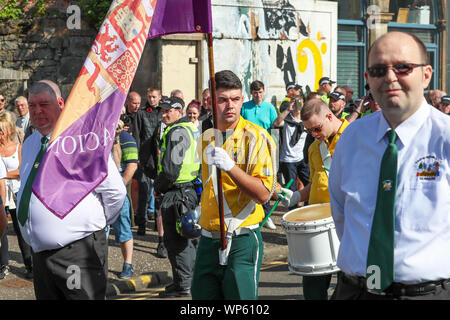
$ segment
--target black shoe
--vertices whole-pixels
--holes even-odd
[[[168,256],[167,250],[163,242],[161,242],[158,244],[156,256],[160,258],[167,258]]]
[[[27,267],[25,274],[25,278],[28,279],[33,279],[33,272],[31,268],[28,269]]]
[[[144,236],[146,233],[146,226],[144,225],[139,225],[138,228],[137,235]]]
[[[181,289],[177,288],[175,285],[171,286],[170,284],[167,288],[166,286],[166,290],[159,293],[159,297],[162,298],[166,298],[185,297],[189,297],[190,295],[190,289]]]

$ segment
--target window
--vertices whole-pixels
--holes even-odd
[[[435,23],[435,18],[434,20],[435,13],[434,11],[437,7],[433,5],[434,0],[390,0],[390,12],[394,14],[393,22],[401,23],[424,24],[426,25]]]
[[[434,23],[437,19],[438,14],[437,11],[438,5],[436,0],[425,0],[421,1],[415,0],[390,0],[390,11],[395,14],[393,21],[388,24],[388,31],[399,31],[413,34],[423,41],[427,49],[430,59],[430,63],[433,68],[433,77],[430,84],[430,88],[434,89],[438,87],[439,77],[439,49],[439,35],[437,27]],[[403,10],[405,16],[399,20],[398,16],[401,9],[410,9],[408,10]]]

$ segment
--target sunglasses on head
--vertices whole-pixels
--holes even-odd
[[[396,75],[401,75],[399,76],[410,74],[413,70],[414,68],[419,67],[426,66],[426,64],[400,63],[402,64],[397,64],[392,66],[382,65],[376,65],[368,68],[368,73],[370,77],[384,77],[389,69],[389,68],[393,68],[392,69]]]

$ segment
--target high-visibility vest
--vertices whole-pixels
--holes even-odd
[[[166,149],[166,138],[171,129],[182,126],[181,127],[185,128],[189,135],[191,143],[188,150],[186,150],[185,154],[179,174],[177,179],[174,183],[176,184],[189,182],[195,180],[198,175],[200,167],[200,162],[196,158],[196,152],[197,142],[199,135],[199,131],[197,127],[194,123],[190,122],[180,122],[182,123],[177,123],[171,126],[167,127],[162,138],[162,142],[161,153],[158,160],[158,173],[162,173],[162,167],[161,162],[164,156]]]

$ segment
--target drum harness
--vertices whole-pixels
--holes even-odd
[[[250,200],[244,208],[235,216],[233,216],[225,197],[223,189],[221,190],[223,197],[224,221],[227,228],[225,235],[227,247],[223,250],[219,247],[219,261],[220,265],[227,265],[230,250],[233,236],[237,236],[247,234],[254,231],[251,230],[259,228],[259,223],[239,228],[239,227],[255,209],[256,203],[254,200]],[[213,184],[213,188],[216,198],[217,203],[219,198],[217,196],[219,191],[217,181],[216,166],[212,165],[208,165],[208,170],[209,176],[204,185],[206,185],[211,178]],[[212,232],[202,229],[202,235],[211,238],[220,238],[220,232]],[[249,146],[249,156],[251,155],[256,143],[253,139]],[[272,166],[276,165],[273,152],[271,152]],[[275,188],[275,182],[272,190],[271,191],[271,196]],[[270,149],[273,150],[273,146],[269,142]],[[247,170],[249,165],[247,164]]]
[[[324,166],[323,166],[328,178],[329,172],[329,170],[331,167],[332,158],[328,148],[328,144],[325,141],[321,141],[321,142],[319,145],[320,152],[321,156]]]
[[[219,247],[219,261],[220,265],[227,265],[233,235],[236,236],[250,233],[254,229],[258,228],[259,224],[252,225],[240,228],[239,227],[255,209],[256,202],[252,200],[243,208],[237,216],[233,217],[232,212],[227,203],[223,190],[219,190],[223,195],[224,219],[227,229],[225,233],[227,247],[223,250]],[[216,201],[218,201],[217,195],[219,191],[218,189],[216,172],[217,168],[213,165],[208,165],[210,175],[209,176],[208,180],[211,179],[213,184],[213,189],[216,195]],[[220,236],[219,232],[212,232],[202,229],[202,235],[211,238],[215,238]],[[205,186],[208,182],[206,180]]]

